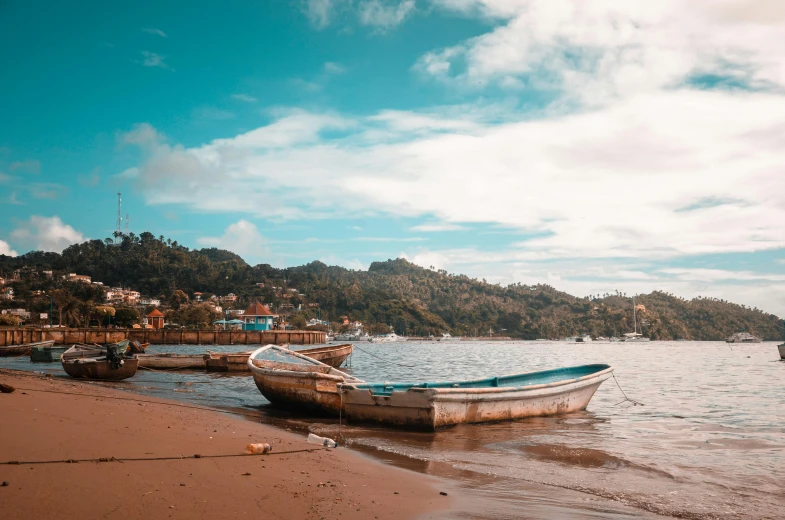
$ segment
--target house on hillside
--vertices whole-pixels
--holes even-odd
[[[274,315],[267,307],[258,302],[256,302],[243,312],[243,330],[260,331],[272,330],[273,326]]]
[[[162,329],[164,326],[164,320],[165,316],[160,310],[156,308],[146,315],[146,324],[150,325],[154,329]]]

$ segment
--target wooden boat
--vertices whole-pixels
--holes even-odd
[[[785,360],[785,343],[778,345],[778,350],[782,360]]]
[[[33,347],[50,347],[54,344],[54,340],[46,340],[48,341],[37,342],[18,345],[0,347],[0,357],[25,356],[30,354]]]
[[[127,357],[118,353],[119,365],[107,358],[107,347],[100,348],[96,346],[74,345],[61,355],[61,363],[66,373],[70,376],[76,378],[116,381],[126,379],[135,375],[138,367],[138,360],[132,357]]]
[[[245,372],[249,371],[248,364],[248,359],[252,352],[231,353],[220,353],[210,352],[205,358],[205,363],[207,371],[228,372]]]
[[[299,354],[304,355],[331,366],[335,368],[339,368],[353,352],[353,344],[343,344],[341,345],[329,346],[295,351]]]
[[[31,348],[30,358],[31,362],[53,362],[60,361],[60,356],[70,347],[64,346],[36,346]]]
[[[363,381],[312,358],[279,346],[268,345],[253,352],[246,363],[252,374],[256,385],[264,397],[275,405],[288,407],[294,409],[338,416],[341,406],[341,397],[337,386],[342,383],[362,383]]]
[[[206,369],[206,359],[210,355],[205,353],[199,354],[152,353],[146,353],[144,354],[137,354],[134,356],[139,362],[139,368],[164,370],[179,369]]]
[[[343,394],[342,402],[348,421],[376,422],[399,427],[419,429],[430,431],[461,423],[486,423],[573,412],[585,409],[600,384],[612,375],[613,368],[606,364],[595,364],[467,381],[413,384],[391,383],[341,383],[338,388]]]

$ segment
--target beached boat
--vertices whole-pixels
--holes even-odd
[[[132,357],[126,357],[118,352],[117,345],[110,345],[109,348],[86,345],[74,345],[61,355],[61,363],[66,373],[70,376],[76,378],[116,381],[130,378],[136,374],[138,366],[138,360]]]
[[[295,351],[299,354],[307,356],[335,368],[339,368],[353,352],[353,344],[343,344],[341,345],[329,346]]]
[[[245,372],[249,371],[247,361],[252,352],[248,352],[232,353],[222,353],[210,352],[205,358],[205,366],[208,371],[227,372]]]
[[[210,355],[205,353],[199,354],[150,353],[134,355],[139,362],[139,368],[150,369],[163,369],[167,370],[176,369],[206,369],[206,359]]]
[[[732,335],[726,339],[726,343],[761,343],[762,339],[753,335],[748,332],[739,332]]]
[[[338,416],[341,407],[341,397],[337,386],[342,383],[362,383],[363,381],[309,357],[279,346],[268,345],[253,352],[246,363],[253,376],[256,385],[264,397],[275,405],[288,407],[294,409]]]
[[[595,364],[468,381],[413,384],[393,383],[343,383],[338,385],[347,419],[358,422],[376,422],[394,426],[432,431],[444,427],[462,423],[486,423],[573,412],[585,409],[600,384],[612,375],[613,368],[606,364]]]
[[[0,357],[4,357],[23,356],[30,355],[33,347],[50,347],[54,344],[54,340],[46,340],[48,341],[37,342],[18,345],[6,346],[0,347]]]
[[[64,346],[35,346],[31,348],[30,357],[31,362],[53,362],[60,361],[61,355],[70,347]]]

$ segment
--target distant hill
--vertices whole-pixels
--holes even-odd
[[[9,276],[14,270],[22,267],[88,275],[110,286],[130,287],[148,296],[160,296],[165,300],[178,289],[191,296],[196,290],[206,295],[235,293],[239,298],[234,306],[241,308],[257,299],[278,308],[282,303],[302,308],[302,316],[335,320],[342,315],[369,324],[391,324],[397,331],[415,335],[440,334],[447,331],[454,335],[486,335],[490,332],[528,339],[555,338],[587,333],[597,337],[619,335],[633,330],[632,301],[627,295],[617,294],[588,299],[573,296],[546,285],[494,285],[462,275],[425,269],[402,259],[373,262],[367,271],[350,270],[317,262],[281,270],[266,264],[251,266],[236,254],[215,248],[192,250],[150,233],[124,235],[117,246],[110,240],[93,240],[67,248],[62,254],[33,252],[15,258],[0,256],[0,275]],[[781,338],[781,320],[773,314],[720,300],[700,298],[687,300],[661,292],[636,296],[636,303],[645,306],[645,311],[639,313],[645,335],[657,339],[721,340],[735,332],[747,330],[770,341]],[[36,289],[36,280],[19,283],[18,298],[24,301],[26,291]]]

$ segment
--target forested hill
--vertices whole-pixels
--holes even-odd
[[[595,336],[620,335],[633,329],[632,300],[624,294],[617,294],[591,298],[577,298],[547,285],[493,285],[466,276],[425,269],[401,259],[372,263],[368,271],[349,270],[316,262],[297,267],[278,269],[266,264],[251,266],[234,253],[216,249],[191,250],[165,238],[144,233],[124,235],[119,245],[112,245],[110,240],[93,240],[67,248],[62,254],[33,252],[15,258],[0,256],[0,276],[8,277],[16,268],[29,267],[31,272],[53,270],[55,274],[74,273],[86,275],[109,286],[125,286],[139,291],[144,295],[167,299],[178,289],[190,296],[197,291],[209,295],[225,295],[231,292],[240,296],[234,307],[242,308],[257,299],[276,308],[282,304],[302,305],[304,317],[315,317],[320,311],[322,319],[336,320],[341,315],[370,324],[392,324],[397,331],[420,335],[450,333],[454,335],[487,335],[491,328],[495,333],[530,339],[562,337],[586,333]],[[699,298],[687,300],[660,292],[636,296],[636,303],[646,307],[640,314],[645,335],[657,339],[721,340],[735,332],[747,330],[770,341],[781,338],[781,321],[777,316],[722,300]],[[25,292],[36,289],[36,280],[18,282],[17,301],[24,300]]]

